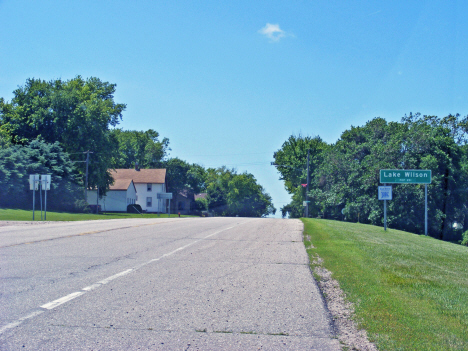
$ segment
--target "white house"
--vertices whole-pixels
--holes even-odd
[[[127,205],[136,203],[136,188],[132,179],[116,179],[113,185],[110,186],[109,190],[106,195],[98,200],[101,210],[115,212],[127,212]],[[92,205],[96,205],[97,197],[96,190],[88,190],[87,195],[87,199],[88,203]]]
[[[106,196],[102,198],[103,204],[100,209],[107,211],[125,211],[128,204],[135,203],[140,205],[145,212],[152,212],[167,213],[167,199],[158,199],[158,194],[162,193],[166,193],[166,169],[116,169],[114,170],[109,170],[114,182]],[[109,209],[116,208],[116,202],[121,203],[121,198],[115,195],[113,187],[129,183],[130,181],[134,184],[135,192],[134,202],[130,202],[126,204],[124,210],[120,205],[119,210]],[[90,195],[91,191],[88,191],[88,204],[96,204],[96,192]]]

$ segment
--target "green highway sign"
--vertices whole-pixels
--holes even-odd
[[[431,170],[400,170],[396,169],[391,170],[389,169],[387,170],[380,170],[380,183],[396,183],[419,184],[431,184]]]

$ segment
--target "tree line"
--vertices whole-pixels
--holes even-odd
[[[239,174],[234,170],[223,167],[206,169],[200,165],[169,157],[169,139],[165,138],[161,140],[158,132],[152,129],[142,131],[118,129],[127,105],[113,101],[117,86],[94,77],[86,79],[79,76],[66,81],[59,79],[48,81],[33,78],[27,79],[25,85],[14,90],[11,102],[0,97],[0,207],[30,208],[29,173],[53,174],[52,191],[56,194],[48,199],[48,208],[65,211],[85,211],[88,205],[84,200],[84,193],[86,169],[85,157],[89,156],[87,185],[91,189],[98,188],[101,195],[105,195],[113,181],[108,170],[119,168],[167,168],[168,190],[174,193],[184,190],[193,193],[207,192],[207,198],[198,202],[199,209],[210,209],[219,215],[264,216],[275,212],[271,198],[257,182],[253,175],[248,173]]]
[[[292,196],[292,201],[281,209],[283,216],[301,217],[304,213],[303,201],[309,196],[309,216],[381,225],[383,224],[383,202],[377,199],[380,169],[424,169],[432,171],[432,181],[428,188],[428,230],[430,236],[449,241],[468,241],[468,235],[463,233],[468,227],[468,116],[462,117],[458,114],[441,117],[409,113],[402,118],[400,122],[388,122],[382,118],[376,118],[359,127],[353,127],[343,132],[336,143],[328,144],[319,137],[291,136],[274,155],[275,162],[286,189]],[[393,184],[393,200],[387,202],[387,219],[390,228],[399,229],[416,233],[424,233],[424,185],[408,184]],[[308,194],[302,185],[306,183],[307,173],[306,166],[308,149],[310,154],[310,181]]]

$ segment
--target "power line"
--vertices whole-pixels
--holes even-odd
[[[268,154],[272,154],[272,152],[263,152],[261,153],[247,153],[229,154],[208,154],[190,155],[184,155],[186,156],[184,157],[206,156],[212,157],[225,156],[236,156],[253,155]]]

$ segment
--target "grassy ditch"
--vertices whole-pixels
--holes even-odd
[[[81,213],[52,212],[47,210],[47,221],[69,221],[92,220],[113,219],[136,218],[168,218],[169,214],[142,214],[120,213],[91,214]],[[14,209],[0,209],[0,221],[32,221],[32,210],[30,211]],[[40,222],[41,216],[40,210],[35,210],[35,220]],[[169,216],[172,218],[178,217],[177,213]],[[190,216],[180,215],[183,217],[192,217]]]
[[[312,262],[313,256],[317,255],[323,259],[323,266],[330,270],[349,300],[355,304],[356,318],[359,326],[367,330],[371,341],[375,342],[380,350],[468,350],[468,247],[449,243],[427,237],[390,229],[385,232],[383,228],[361,224],[315,219],[303,219],[305,227],[305,238],[309,235],[314,248],[307,250]],[[306,248],[310,246],[310,242],[305,241]]]

